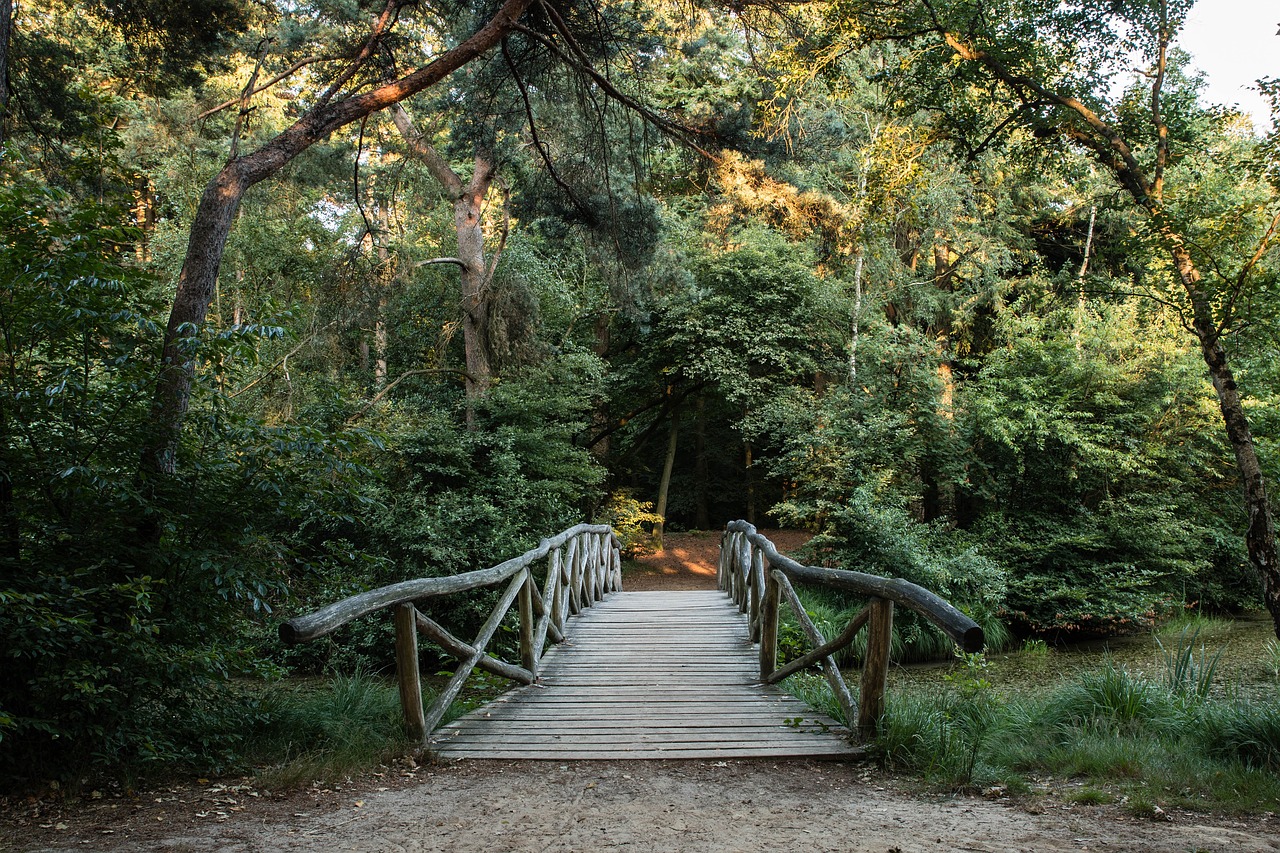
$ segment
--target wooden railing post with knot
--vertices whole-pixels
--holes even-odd
[[[288,620],[278,630],[284,643],[295,644],[321,638],[358,617],[386,608],[393,611],[398,685],[407,731],[418,743],[423,743],[440,722],[475,667],[522,684],[535,684],[547,640],[562,643],[567,620],[611,592],[622,589],[621,559],[618,541],[610,526],[581,524],[541,541],[536,548],[490,568],[444,577],[409,580],[346,598],[313,613]],[[461,639],[418,610],[414,603],[505,583],[504,591],[472,643]],[[423,708],[418,662],[418,631],[460,662],[453,675],[428,709]],[[520,665],[486,655],[486,648],[513,604],[518,601]],[[546,559],[546,573],[539,588],[534,567]]]
[[[751,640],[759,643],[760,680],[772,685],[806,668],[819,663],[850,727],[855,725],[854,701],[834,658],[835,654],[850,645],[864,626],[868,631],[856,717],[856,729],[862,738],[873,737],[883,714],[895,604],[907,607],[934,623],[966,652],[978,652],[985,646],[984,632],[974,621],[934,593],[904,579],[890,579],[860,572],[803,565],[779,553],[773,543],[745,521],[730,522],[723,533],[718,568],[719,585],[749,618]],[[868,603],[834,639],[826,639],[807,613],[794,587],[800,583],[868,596]],[[781,603],[785,598],[812,650],[782,667],[777,667],[777,646]]]

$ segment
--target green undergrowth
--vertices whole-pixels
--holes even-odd
[[[188,750],[181,761],[165,761],[154,766],[128,770],[133,781],[188,771],[202,775],[219,776],[253,774],[264,789],[285,790],[317,781],[328,782],[383,764],[416,748],[406,734],[395,679],[359,671],[329,678],[271,682],[247,681],[233,685],[220,708],[210,708],[189,722]],[[461,697],[452,703],[442,722],[450,722],[505,689],[505,681],[475,672],[469,680]],[[429,707],[445,679],[445,674],[424,678],[423,707]]]
[[[916,775],[929,784],[950,789],[1004,788],[1012,793],[1029,794],[1049,788],[1067,789],[1066,798],[1078,804],[1118,802],[1136,814],[1150,814],[1154,806],[1246,813],[1274,811],[1280,806],[1280,701],[1217,683],[1216,659],[1194,643],[1199,634],[1185,626],[1162,640],[1166,655],[1164,670],[1139,675],[1107,658],[1096,668],[1069,674],[1055,684],[1010,688],[992,682],[982,655],[964,655],[936,682],[891,685],[886,709],[874,747],[885,768]],[[818,709],[831,714],[836,703],[823,678],[811,673],[787,680],[786,687]],[[1035,646],[1020,654],[1045,654]]]

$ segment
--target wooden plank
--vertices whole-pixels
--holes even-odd
[[[635,759],[724,757],[848,757],[860,752],[839,735],[848,731],[779,689],[760,685],[759,651],[750,643],[747,622],[731,599],[719,591],[669,593],[615,593],[586,610],[566,625],[567,642],[549,649],[540,662],[541,683],[513,691],[438,731],[432,744],[442,757]]]

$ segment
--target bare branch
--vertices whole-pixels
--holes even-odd
[[[331,60],[335,57],[327,56],[310,56],[299,61],[267,82],[247,92],[248,97],[261,93],[295,73],[302,68],[313,63]],[[243,101],[246,96],[242,92],[242,95],[228,100],[203,112],[196,117],[196,121],[201,121],[227,108]]]
[[[240,137],[249,111],[248,104],[271,41],[269,38],[265,38],[260,41],[254,68],[238,100],[240,106],[233,129],[228,160],[235,160],[238,155]]]
[[[456,369],[414,369],[406,372],[384,387],[359,410],[348,418],[346,423],[351,424],[360,419],[366,412],[383,399],[397,386],[406,379],[416,376],[427,375],[449,375],[456,376],[465,380],[472,380],[472,376],[465,371]]]
[[[259,376],[247,384],[227,395],[227,399],[233,399],[258,385],[283,365],[292,357],[302,350],[305,346],[313,341],[319,333],[332,327],[338,322],[334,320],[322,327],[313,331],[310,335],[273,364]]]

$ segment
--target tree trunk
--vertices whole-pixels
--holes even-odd
[[[151,409],[152,434],[141,456],[144,472],[170,475],[176,471],[176,456],[182,425],[189,406],[194,368],[192,345],[208,314],[233,218],[247,189],[275,174],[299,154],[337,130],[438,83],[493,47],[513,28],[533,0],[507,0],[496,14],[474,35],[407,76],[334,103],[323,97],[307,114],[256,151],[232,158],[206,187],[190,228],[187,253],[177,283],[177,290],[164,338],[159,375]],[[391,6],[377,22],[368,44],[355,63],[362,63],[375,53],[377,42],[390,26],[394,10]]]
[[[4,454],[0,451],[0,531],[0,537],[3,541],[0,553],[15,562],[21,557],[21,533],[14,492],[12,477],[12,471]]]
[[[1198,341],[1217,396],[1227,435],[1235,456],[1241,479],[1247,515],[1246,547],[1250,562],[1261,577],[1265,605],[1272,617],[1276,635],[1280,639],[1280,560],[1278,556],[1274,523],[1260,463],[1251,430],[1233,374],[1227,362],[1227,353],[1223,347],[1207,296],[1200,285],[1200,275],[1189,252],[1180,239],[1166,230],[1164,235],[1171,245],[1171,253],[1180,278],[1189,296],[1192,308],[1192,328]]]
[[[679,419],[679,412],[674,409],[671,413],[671,420],[668,445],[657,500],[656,512],[662,519],[655,525],[654,532],[655,544],[658,549],[662,548],[665,529],[666,513],[670,484],[673,469],[677,446]]]
[[[744,456],[746,487],[746,521],[753,526],[756,522],[755,486],[753,476],[753,449],[750,442],[744,442]]]
[[[592,417],[593,432],[604,437],[590,446],[590,450],[600,464],[604,466],[608,465],[611,447],[610,437],[608,431],[612,419],[608,397],[603,395],[594,407]],[[603,361],[609,356],[610,342],[610,315],[606,312],[601,312],[597,317],[594,324],[595,341],[594,352]]]
[[[0,0],[0,148],[6,140],[7,108],[9,98],[9,87],[8,74],[10,37],[12,26],[12,0]]]
[[[469,401],[481,396],[492,386],[493,376],[489,325],[491,293],[490,286],[501,251],[499,247],[491,261],[486,261],[483,222],[483,205],[496,174],[496,164],[489,154],[480,151],[475,154],[473,171],[470,181],[466,183],[414,127],[412,121],[402,106],[397,105],[393,115],[395,124],[415,155],[420,159],[439,184],[453,207],[458,257],[438,260],[453,262],[459,267],[463,324],[464,356],[466,364],[466,393]]]
[[[466,392],[469,399],[480,397],[489,390],[493,381],[489,334],[490,271],[486,267],[482,221],[482,206],[495,172],[493,163],[487,156],[477,153],[472,179],[454,203],[454,217],[459,257],[463,264],[460,277],[463,314],[463,335],[467,375]]]
[[[708,496],[708,485],[709,473],[707,459],[706,436],[706,405],[705,394],[701,394],[697,397],[695,423],[695,486],[696,508],[695,527],[700,530],[710,530]]]
[[[373,358],[374,388],[379,392],[385,389],[388,379],[388,348],[389,342],[387,322],[388,295],[387,293],[388,283],[383,276],[378,276],[373,335]],[[385,255],[386,250],[383,246],[379,253]]]

